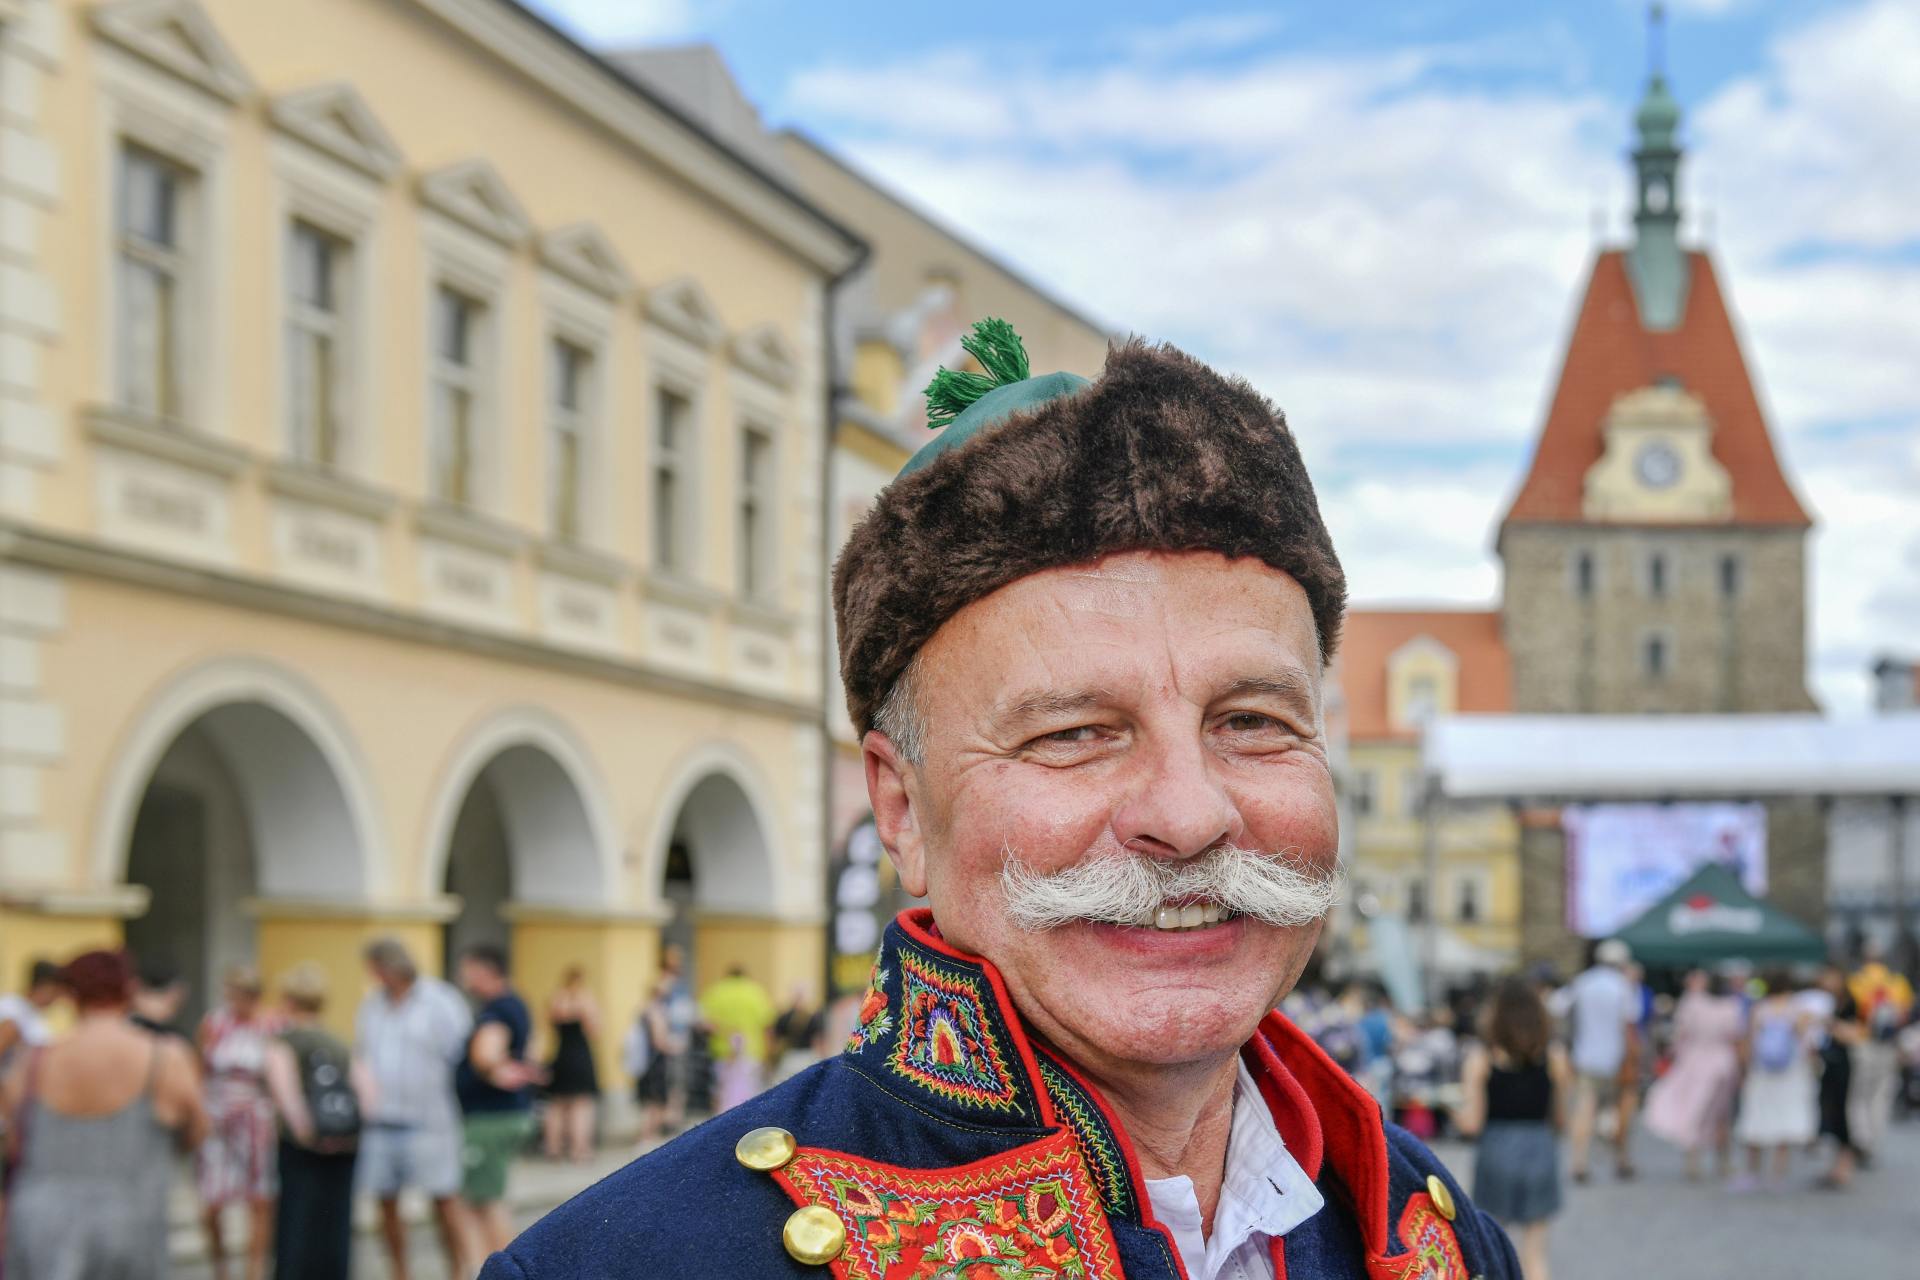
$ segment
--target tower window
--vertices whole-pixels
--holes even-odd
[[[1580,599],[1591,599],[1594,594],[1596,579],[1596,568],[1594,554],[1588,550],[1580,550],[1574,554],[1572,566],[1572,582],[1574,595]]]
[[[1647,561],[1647,587],[1649,595],[1655,599],[1663,599],[1668,595],[1669,577],[1669,565],[1666,553],[1657,551],[1650,554]]]
[[[1740,557],[1733,553],[1724,553],[1719,557],[1718,570],[1718,578],[1720,594],[1723,598],[1730,599],[1737,597],[1740,593],[1742,573]]]
[[[1642,638],[1642,669],[1647,678],[1654,680],[1664,680],[1668,674],[1671,662],[1670,643],[1665,634],[1653,633]]]

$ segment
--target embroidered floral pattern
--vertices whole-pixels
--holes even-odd
[[[843,1052],[857,1053],[870,1042],[885,1037],[892,1028],[893,1020],[888,1008],[889,999],[885,987],[890,974],[886,968],[876,965],[870,980],[870,985],[861,1005],[856,1025]]]
[[[978,1107],[1016,1110],[1021,1097],[1006,1064],[1006,1056],[988,1013],[977,976],[944,968],[903,949],[898,956],[901,974],[900,1032],[887,1059],[892,1071],[947,1098]],[[868,1039],[879,1038],[883,1031],[869,1031]]]
[[[1410,1195],[1399,1219],[1398,1236],[1408,1252],[1388,1260],[1402,1268],[1396,1273],[1405,1280],[1468,1280],[1468,1271],[1456,1237],[1448,1220],[1436,1209],[1430,1196],[1425,1191]]]
[[[798,1202],[824,1205],[834,1211],[847,1227],[847,1246],[832,1271],[844,1280],[1122,1280],[1117,1250],[1070,1135],[1061,1134],[994,1160],[948,1170],[910,1170],[881,1165],[834,1153],[804,1149],[776,1177]]]
[[[1097,1105],[1068,1073],[1043,1056],[1038,1056],[1039,1073],[1056,1113],[1074,1136],[1104,1205],[1112,1213],[1131,1219],[1135,1212],[1132,1184],[1121,1150]]]

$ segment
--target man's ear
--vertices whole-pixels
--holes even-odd
[[[870,730],[863,736],[862,749],[867,786],[877,833],[897,870],[902,888],[917,898],[928,894],[924,835],[917,798],[917,778],[913,766],[904,761],[889,738],[877,730]]]

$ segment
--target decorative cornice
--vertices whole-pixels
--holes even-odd
[[[247,469],[251,455],[242,447],[179,424],[134,413],[114,406],[85,406],[81,416],[89,437],[98,443],[138,452],[227,480]]]
[[[371,519],[383,519],[399,504],[397,496],[336,472],[284,461],[272,461],[265,466],[266,486],[275,493]]]
[[[450,164],[422,175],[417,186],[424,204],[506,247],[515,249],[531,235],[531,221],[496,170],[484,159],[474,158]]]
[[[791,386],[797,375],[798,364],[792,350],[775,325],[766,324],[734,337],[730,343],[730,353],[735,364],[747,372],[773,386],[784,389]]]
[[[93,29],[104,38],[229,104],[239,102],[253,91],[252,79],[195,0],[117,0],[94,7],[90,15]]]
[[[377,920],[394,923],[443,924],[457,917],[463,905],[456,895],[443,895],[437,898],[412,902],[384,902],[337,898],[261,897],[244,898],[239,904],[239,910],[246,917],[257,920],[323,919],[328,920]]]
[[[358,92],[347,82],[333,82],[279,95],[272,100],[268,116],[280,129],[381,182],[387,181],[400,171],[405,161],[396,143]]]
[[[538,240],[538,252],[543,263],[554,271],[587,289],[610,300],[616,300],[633,291],[636,286],[633,278],[610,241],[595,225],[578,223],[541,233]]]
[[[542,569],[615,587],[633,572],[627,561],[591,548],[550,541],[536,543],[535,556]]]
[[[151,892],[146,886],[127,884],[100,889],[75,889],[51,888],[32,890],[0,891],[0,908],[25,911],[45,916],[135,918],[147,912]]]
[[[728,603],[727,597],[707,585],[662,573],[657,570],[648,572],[640,581],[640,592],[646,599],[710,614],[720,612]]]
[[[681,277],[648,291],[644,306],[648,320],[704,349],[711,349],[725,338],[726,329],[710,299],[696,280],[690,277]]]
[[[462,508],[436,504],[423,506],[416,510],[414,520],[416,530],[421,534],[457,543],[471,548],[504,556],[515,555],[529,544],[531,537],[518,529]]]

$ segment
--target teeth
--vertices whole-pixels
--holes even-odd
[[[1205,927],[1233,919],[1232,913],[1213,903],[1193,903],[1182,905],[1164,905],[1148,916],[1133,922],[1139,927],[1150,927],[1165,931],[1186,930]]]

